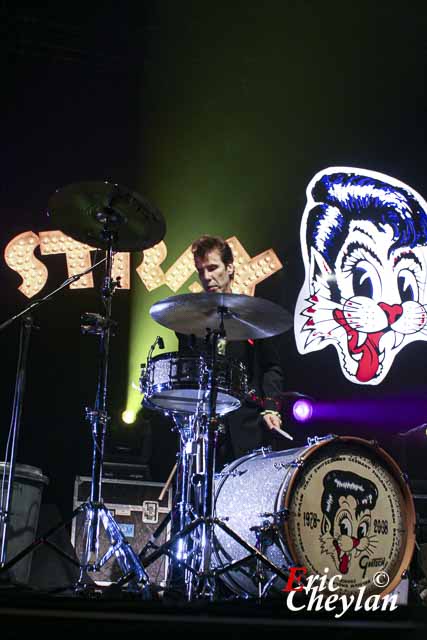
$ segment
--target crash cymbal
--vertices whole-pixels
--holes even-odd
[[[206,293],[192,293],[169,297],[154,304],[150,310],[150,314],[155,321],[164,326],[177,332],[185,334],[193,334],[200,337],[206,336],[207,329],[219,331],[223,309],[224,328],[228,341],[265,338],[285,332],[292,326],[292,317],[290,313],[275,303],[264,299],[240,294]]]
[[[120,251],[136,251],[148,249],[162,240],[167,229],[162,213],[140,195],[123,186],[108,182],[99,181],[75,183],[58,190],[50,197],[48,208],[48,215],[55,227],[76,240],[98,248],[108,248],[106,226],[114,232],[113,249]]]

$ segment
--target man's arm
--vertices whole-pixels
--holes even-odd
[[[284,389],[284,373],[281,365],[277,337],[263,339],[259,341],[259,352],[261,375],[261,381],[264,405],[263,418],[266,425],[269,429],[276,429],[281,427],[282,421],[280,410],[280,395]]]

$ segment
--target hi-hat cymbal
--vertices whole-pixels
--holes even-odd
[[[79,241],[98,248],[108,248],[108,235],[106,227],[113,232],[113,249],[120,251],[138,251],[148,249],[162,240],[167,229],[162,213],[140,195],[123,186],[108,182],[88,182],[74,183],[56,191],[49,200],[48,213],[55,227]]]
[[[150,316],[160,324],[179,333],[188,334],[193,334],[199,337],[205,337],[208,330],[219,331],[222,317],[227,340],[241,340],[267,338],[284,332],[292,326],[292,317],[290,313],[275,303],[264,299],[240,294],[212,293],[193,293],[173,296],[157,302],[150,308]]]

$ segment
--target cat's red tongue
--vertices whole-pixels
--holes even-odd
[[[348,571],[349,559],[349,555],[345,552],[341,558],[340,559],[340,555],[341,549],[337,541],[335,539],[333,543],[337,552],[339,563],[339,569],[341,573],[342,574],[346,574]]]
[[[344,552],[342,557],[340,558],[341,547],[335,539],[333,543],[337,553],[339,561],[339,569],[342,574],[346,574],[348,572],[349,564],[349,559],[350,557],[348,553]],[[352,538],[352,542],[353,548],[357,547],[361,541],[357,538]]]
[[[358,336],[358,331],[350,327],[345,318],[342,310],[335,309],[333,313],[334,318],[340,325],[344,327],[349,337],[348,344],[348,349],[351,354],[363,354],[358,363],[358,367],[356,377],[360,382],[368,382],[377,374],[379,366],[379,341],[385,332],[381,331],[373,333],[369,333],[363,345],[357,346]]]

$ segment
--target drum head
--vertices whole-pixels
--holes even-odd
[[[306,450],[300,458],[302,464],[294,473],[284,493],[284,506],[290,511],[284,527],[286,543],[297,566],[306,568],[308,575],[337,577],[333,584],[340,594],[358,594],[364,586],[364,597],[374,594],[386,595],[397,586],[411,559],[415,543],[415,511],[412,496],[399,468],[384,450],[362,439],[350,437],[338,437],[321,441]]]

